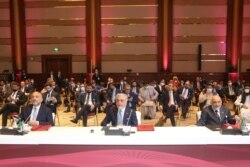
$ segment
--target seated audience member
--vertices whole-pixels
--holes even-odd
[[[236,90],[234,86],[235,85],[233,85],[231,80],[229,80],[228,83],[224,88],[224,92],[227,99],[228,100],[230,100],[234,102],[235,101],[237,97],[236,96]]]
[[[149,85],[146,81],[143,85],[142,89],[141,87],[140,89],[138,97],[142,104],[141,103],[141,108],[142,118],[147,119],[151,119],[155,118],[156,114],[156,101],[158,97],[158,93],[153,86]]]
[[[246,84],[244,89],[243,93],[239,96],[238,97],[234,104],[235,104],[235,105],[240,107],[240,116],[245,118],[247,123],[250,123],[250,85],[248,84]]]
[[[172,126],[176,126],[176,123],[174,117],[174,112],[176,112],[178,105],[177,101],[178,99],[178,95],[176,91],[174,91],[174,87],[172,83],[169,83],[165,90],[163,91],[162,96],[162,100],[161,98],[163,105],[163,115],[166,117],[162,120],[165,122],[166,122],[167,118],[170,118],[171,124]]]
[[[21,119],[21,121],[23,121],[31,126],[42,125],[53,125],[53,123],[52,110],[49,108],[44,104],[42,104],[43,98],[42,99],[42,94],[39,92],[33,92],[31,95],[31,100],[30,98],[31,104],[31,105],[26,106],[23,111],[20,115]]]
[[[212,99],[211,100],[211,105],[207,107],[202,109],[201,116],[198,122],[198,126],[212,126],[217,127],[222,125],[226,123],[235,124],[236,122],[234,118],[231,115],[229,110],[223,106],[222,105],[222,101],[219,95],[213,95]]]
[[[7,126],[7,119],[9,114],[14,112],[19,113],[20,106],[24,104],[27,100],[27,98],[24,93],[19,90],[19,86],[18,83],[14,82],[12,82],[11,87],[12,90],[11,91],[7,96],[6,102],[5,103],[3,107],[0,111],[0,115],[3,114],[2,117],[2,126]]]
[[[213,96],[212,87],[212,85],[207,85],[205,89],[203,89],[199,96],[199,105],[200,109],[202,109],[210,105],[211,105],[211,100]]]
[[[125,93],[128,97],[128,103],[129,107],[135,111],[136,111],[136,107],[138,103],[138,97],[135,93],[131,91],[131,86],[129,84],[125,84],[127,85],[124,85],[124,95]]]
[[[57,106],[61,104],[61,101],[60,94],[59,94],[53,90],[53,88],[51,84],[50,83],[46,83],[45,86],[45,88],[46,92],[42,93],[43,101],[47,107],[49,107],[55,114],[56,112],[56,110]]]
[[[99,107],[99,100],[98,96],[93,90],[93,89],[92,85],[87,85],[86,89],[86,93],[82,94],[81,93],[80,100],[81,110],[77,113],[75,119],[71,120],[69,120],[73,123],[77,123],[80,118],[82,117],[83,119],[83,126],[86,127],[87,125],[87,118],[89,113],[95,113],[97,108]]]
[[[184,86],[179,87],[177,91],[177,92],[179,96],[179,101],[178,99],[179,104],[182,109],[182,115],[185,120],[186,118],[186,116],[188,112],[189,108],[190,107],[193,96],[193,89],[191,88],[190,81],[186,81],[184,84]]]
[[[118,93],[116,96],[116,105],[112,107],[106,112],[106,116],[103,121],[102,120],[101,126],[106,126],[111,123],[112,126],[121,126],[123,125],[136,126],[138,125],[138,121],[136,116],[136,112],[130,109],[131,108],[127,105],[128,99],[127,95],[126,95],[122,93]]]

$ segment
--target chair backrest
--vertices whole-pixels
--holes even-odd
[[[196,116],[196,122],[198,125],[199,120],[201,116],[201,111],[197,111]]]
[[[139,126],[141,123],[141,112],[140,111],[136,111],[136,115],[138,123]]]

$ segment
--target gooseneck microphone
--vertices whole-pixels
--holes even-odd
[[[128,129],[127,130],[129,123],[133,110],[131,109],[128,119],[127,117],[126,129],[125,132],[123,129],[123,136],[129,136],[130,134],[131,127]]]

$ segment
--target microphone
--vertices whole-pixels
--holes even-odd
[[[126,127],[125,132],[123,129],[123,134],[122,132],[123,136],[129,136],[130,134],[131,127],[128,129],[127,130],[129,122],[133,111],[132,108],[128,118],[127,119]]]
[[[31,113],[26,119],[24,122],[24,124],[26,124],[28,120],[31,116]]]

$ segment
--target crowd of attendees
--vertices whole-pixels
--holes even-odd
[[[92,76],[92,82],[88,84],[86,80],[80,81],[75,81],[75,78],[63,78],[59,72],[57,76],[51,72],[42,90],[38,90],[34,80],[26,77],[25,79],[18,82],[10,82],[3,80],[0,81],[0,102],[2,105],[0,112],[2,115],[2,126],[7,126],[7,118],[10,113],[15,112],[19,113],[20,109],[32,103],[32,92],[40,92],[42,99],[41,103],[51,110],[53,113],[57,113],[57,106],[63,104],[66,108],[65,112],[71,112],[72,108],[76,115],[74,119],[69,121],[76,124],[81,118],[83,121],[83,126],[87,126],[87,118],[89,113],[103,112],[107,113],[117,105],[117,94],[126,94],[126,105],[133,111],[140,110],[143,119],[155,119],[157,111],[162,111],[164,123],[169,117],[171,122],[172,126],[176,126],[174,114],[180,107],[182,119],[186,119],[191,105],[195,105],[202,111],[212,105],[215,96],[221,98],[221,103],[225,103],[231,101],[237,114],[246,117],[247,121],[250,122],[250,101],[249,84],[242,80],[234,83],[230,80],[225,84],[219,81],[210,81],[197,77],[195,81],[185,80],[179,80],[178,76],[174,76],[171,80],[167,81],[163,79],[159,81],[144,81],[130,80],[125,76],[119,81],[115,81],[110,77],[105,81],[99,72],[97,68]],[[33,109],[31,109],[30,113],[33,113]],[[206,124],[204,120],[202,125]]]

